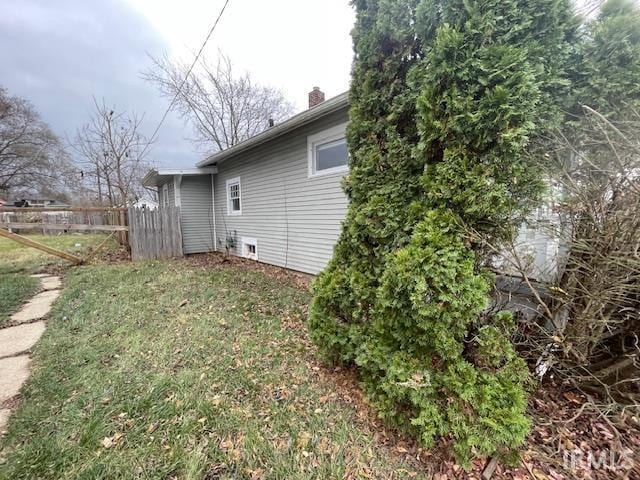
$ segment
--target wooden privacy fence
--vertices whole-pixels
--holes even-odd
[[[148,259],[178,257],[183,256],[182,235],[180,224],[180,208],[162,208],[155,210],[130,208],[128,212],[129,232],[129,240],[131,251],[131,257],[133,261]]]
[[[37,249],[64,259],[76,264],[84,263],[97,254],[108,242],[114,236],[123,245],[128,246],[127,208],[95,207],[61,207],[51,208],[29,207],[0,207],[0,237],[6,238],[23,245]],[[76,231],[85,231],[110,232],[98,247],[94,249],[88,257],[83,258],[71,254],[18,234],[31,231],[39,231],[45,234],[57,234]]]
[[[0,227],[15,233],[21,233],[31,231],[39,231],[44,234],[56,234],[72,231],[116,232],[116,237],[120,244],[128,245],[127,226],[127,209],[110,207],[65,207],[51,208],[29,207],[0,207]]]

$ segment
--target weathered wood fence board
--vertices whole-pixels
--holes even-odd
[[[45,252],[59,257],[78,265],[84,262],[82,259],[66,252],[50,247],[46,245],[10,232],[0,227],[0,236],[7,238],[16,242]]]
[[[108,212],[124,212],[129,209],[122,207],[26,207],[4,206],[0,208],[0,212],[9,212],[13,213],[18,212],[28,212],[35,213],[67,211],[70,212],[95,212],[99,213]]]
[[[180,223],[180,208],[162,208],[155,210],[131,208],[128,212],[129,232],[129,241],[131,248],[131,256],[133,261],[148,259],[178,257],[183,256],[182,235]]]
[[[97,207],[73,207],[49,208],[15,207],[0,207],[0,227],[18,233],[25,231],[39,230],[44,234],[57,234],[68,231],[86,231],[117,232],[116,237],[119,243],[123,245],[128,245],[127,208]]]
[[[50,230],[81,231],[125,232],[128,230],[128,226],[116,225],[100,225],[78,224],[54,223],[49,224],[45,223],[32,223],[0,222],[0,228],[27,230],[37,230],[46,231]]]

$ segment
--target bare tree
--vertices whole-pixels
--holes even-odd
[[[51,130],[28,101],[22,98],[9,95],[6,90],[0,87],[0,190],[16,195],[21,193],[28,194],[40,194],[44,191],[58,195],[65,193],[65,179],[71,168],[69,160],[59,139]]]
[[[277,89],[256,84],[248,72],[236,77],[230,58],[220,54],[217,64],[211,65],[205,60],[199,61],[198,72],[189,73],[189,67],[182,63],[170,61],[167,56],[160,58],[152,58],[155,66],[143,74],[143,78],[155,84],[164,97],[175,99],[174,108],[193,125],[196,136],[194,140],[208,152],[218,151],[232,146],[255,135],[268,128],[270,121],[279,122],[292,114],[293,107]]]
[[[620,122],[612,122],[589,107],[585,107],[585,121],[580,125],[578,135],[581,141],[578,145],[563,136],[559,136],[557,144],[571,153],[569,161],[555,163],[566,197],[560,206],[566,224],[565,233],[568,249],[563,275],[558,280],[556,300],[557,323],[563,325],[562,336],[564,341],[566,361],[573,365],[585,367],[583,381],[603,385],[624,385],[632,379],[636,382],[640,373],[640,342],[638,336],[640,320],[640,138],[637,133],[640,122],[639,114]],[[556,155],[558,159],[567,159],[567,155]]]
[[[149,166],[145,161],[150,145],[149,140],[140,132],[143,116],[139,117],[134,113],[121,112],[107,106],[104,101],[99,104],[94,98],[94,110],[88,123],[78,129],[72,146],[81,158],[79,162],[83,182],[99,203],[114,206],[126,205],[144,195],[141,180]]]
[[[524,280],[540,306],[540,322],[522,324],[527,333],[522,338],[522,347],[536,363],[539,375],[551,372],[588,393],[598,393],[612,405],[616,403],[630,404],[640,408],[640,136],[640,114],[633,112],[620,121],[611,120],[585,105],[582,120],[562,130],[557,130],[549,140],[548,175],[559,185],[562,195],[554,200],[552,207],[561,221],[539,224],[550,238],[558,238],[564,246],[558,277],[546,286],[531,281],[529,263],[517,244],[490,246],[493,251],[500,254]]]

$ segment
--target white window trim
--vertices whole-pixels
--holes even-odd
[[[258,260],[258,243],[257,239],[249,237],[241,237],[241,253],[240,251],[242,257],[254,260]],[[248,245],[255,245],[255,254],[247,254],[245,247]]]
[[[308,177],[310,178],[340,173],[348,171],[349,167],[348,165],[340,166],[328,169],[322,170],[318,172],[314,171],[315,155],[315,147],[320,144],[328,143],[334,141],[342,139],[346,139],[346,131],[347,123],[344,123],[307,137],[308,169]]]
[[[165,207],[169,207],[168,187],[168,183],[166,183],[162,185],[162,206]]]
[[[227,215],[231,216],[242,215],[243,200],[242,199],[242,190],[240,177],[235,177],[226,181],[226,186],[227,208]],[[230,207],[231,201],[229,193],[230,193],[230,186],[236,184],[237,184],[239,188],[240,210],[236,211],[232,211]]]

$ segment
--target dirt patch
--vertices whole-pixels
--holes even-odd
[[[543,385],[530,395],[529,414],[534,425],[526,443],[522,446],[519,466],[509,467],[498,463],[491,479],[543,479],[562,480],[585,479],[640,479],[640,418],[630,414],[619,416],[615,423],[602,417],[601,412],[590,406],[589,399],[555,385]],[[445,440],[438,442],[434,448],[425,449],[412,437],[386,424],[379,419],[374,408],[369,405],[359,384],[358,374],[356,368],[337,366],[327,366],[318,361],[315,348],[307,336],[305,326],[300,322],[293,319],[286,323],[287,328],[302,330],[306,351],[305,360],[312,375],[326,386],[327,398],[336,398],[355,409],[358,424],[362,430],[371,434],[379,448],[388,454],[400,456],[420,473],[429,475],[436,480],[455,479],[480,479],[490,459],[474,461],[470,471],[466,471],[452,459],[450,443]]]
[[[122,247],[114,250],[104,250],[98,253],[98,255],[90,260],[91,263],[99,263],[114,264],[127,263],[131,262],[130,254],[126,248]]]
[[[575,392],[562,390],[554,385],[536,390],[530,399],[528,412],[535,424],[526,444],[521,448],[521,461],[518,467],[508,467],[499,463],[491,479],[543,479],[562,480],[585,479],[640,479],[640,419],[631,415],[620,417],[613,424],[594,409],[583,408],[587,399],[579,397]],[[454,478],[479,479],[489,460],[474,462],[470,471],[464,471],[451,457],[448,441],[441,441],[432,449],[426,450],[413,438],[385,425],[377,416],[376,412],[367,402],[359,384],[356,368],[328,367],[318,363],[311,367],[315,373],[328,387],[329,394],[354,407],[361,428],[372,433],[379,447],[413,464],[418,472],[426,472],[441,480]]]
[[[116,249],[107,249],[100,251],[94,258],[91,253],[91,249],[81,255],[82,258],[89,258],[89,264],[116,264],[129,263],[131,260],[130,255],[126,248],[121,247]],[[67,271],[76,266],[69,262],[63,262],[44,265],[35,271],[36,273],[63,277]]]
[[[19,403],[20,399],[20,394],[18,394],[0,403],[0,409],[8,410],[12,410],[16,408]]]
[[[270,278],[272,278],[282,284],[296,288],[305,291],[309,290],[312,281],[314,276],[306,273],[298,272],[292,270],[234,256],[226,256],[218,251],[213,253],[193,254],[186,257],[183,260],[194,266],[208,269],[229,266],[261,272]]]
[[[530,399],[530,414],[534,424],[524,456],[534,469],[545,473],[552,479],[636,479],[640,478],[640,418],[630,410],[619,415],[603,415],[603,411],[592,400],[572,390],[555,385],[544,385]]]

